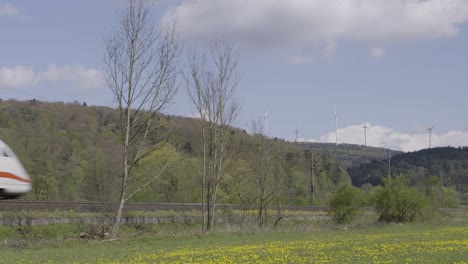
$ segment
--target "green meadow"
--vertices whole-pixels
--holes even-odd
[[[264,230],[219,230],[208,233],[197,233],[198,226],[170,225],[165,226],[157,225],[142,227],[123,227],[121,238],[117,240],[101,239],[82,239],[69,237],[77,232],[76,225],[54,225],[39,227],[32,227],[28,230],[19,231],[17,227],[0,227],[0,263],[468,263],[468,221],[441,224],[401,224],[377,225],[365,228],[338,226],[330,226],[322,223],[298,228],[289,227]],[[30,241],[17,239],[21,237],[29,237]]]

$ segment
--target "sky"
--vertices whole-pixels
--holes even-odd
[[[429,147],[429,128],[433,126],[431,146],[468,146],[468,0],[195,0],[154,0],[153,16],[159,21],[172,17],[176,19],[178,31],[183,38],[186,47],[204,48],[221,39],[230,41],[238,50],[240,79],[237,95],[242,107],[237,126],[247,130],[253,121],[264,122],[264,114],[268,113],[268,136],[294,141],[298,129],[298,141],[335,142],[335,107],[338,114],[338,143],[364,144],[365,136],[367,145],[405,151],[415,151]],[[104,80],[104,38],[116,28],[117,13],[125,4],[125,0],[84,0],[76,1],[46,0],[36,1],[28,0],[0,1],[0,98],[26,100],[34,98],[45,101],[85,102],[89,105],[117,106]],[[195,111],[188,100],[182,81],[176,99],[165,113],[183,116],[195,116]]]

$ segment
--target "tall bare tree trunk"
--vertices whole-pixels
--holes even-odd
[[[202,131],[203,151],[203,169],[202,184],[201,188],[202,206],[202,229],[204,230],[206,227],[206,214],[205,201],[206,181],[206,141],[205,128],[202,119]]]
[[[252,182],[254,184],[255,188],[251,196],[253,196],[252,203],[257,209],[257,226],[262,227],[266,224],[268,207],[280,190],[282,174],[282,166],[279,160],[275,145],[262,134],[263,128],[260,122],[253,121],[252,125],[254,144],[254,154],[244,158],[249,166],[251,172]]]
[[[126,129],[125,139],[124,143],[123,162],[123,171],[124,175],[122,181],[121,191],[119,204],[114,224],[112,228],[111,233],[113,237],[117,236],[119,228],[123,210],[127,195],[127,186],[129,175],[128,157],[130,134],[130,129]],[[127,113],[126,124],[129,128],[131,124],[130,115],[131,107],[127,107]],[[131,81],[128,82],[131,83]]]
[[[202,184],[202,203],[207,205],[206,210],[206,223],[204,223],[204,229],[209,230],[214,226],[217,200],[218,187],[226,171],[226,166],[225,162],[226,154],[226,150],[230,141],[230,134],[232,130],[232,126],[237,117],[239,107],[234,98],[235,91],[238,83],[237,67],[238,63],[238,55],[231,46],[225,42],[215,44],[211,50],[209,58],[205,55],[200,57],[195,53],[189,54],[189,68],[184,74],[184,78],[186,82],[189,95],[193,104],[197,110],[201,121],[203,131],[203,166],[204,170]],[[205,215],[205,210],[203,209],[201,214]]]
[[[174,24],[157,26],[154,19],[151,15],[152,3],[148,0],[127,0],[125,9],[119,15],[120,21],[115,31],[105,39],[105,62],[106,66],[105,75],[107,83],[112,92],[117,103],[120,115],[120,121],[121,137],[123,149],[121,186],[119,204],[114,224],[112,228],[112,236],[117,236],[124,206],[128,196],[129,183],[133,178],[132,169],[155,147],[148,143],[147,136],[149,131],[156,128],[151,126],[151,119],[172,100],[177,90],[176,81],[177,71],[177,59],[180,54],[180,48],[175,32]]]

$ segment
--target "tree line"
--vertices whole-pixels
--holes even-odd
[[[468,203],[468,148],[440,147],[436,148],[426,149],[414,152],[397,155],[391,158],[389,166],[388,159],[384,160],[373,160],[372,162],[347,169],[354,185],[360,187],[364,185],[373,185],[371,186],[383,185],[383,179],[389,175],[389,167],[391,175],[405,174],[412,185],[422,190],[428,185],[436,183],[456,193],[461,203]]]

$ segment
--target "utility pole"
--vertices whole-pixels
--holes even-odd
[[[388,176],[391,177],[391,151],[389,147],[388,150]]]
[[[440,196],[441,208],[444,208],[444,194],[443,189],[444,185],[443,176],[443,172],[441,172],[441,181]]]
[[[311,174],[311,183],[310,187],[311,197],[311,205],[313,205],[314,201],[314,158],[314,154],[312,150],[310,155],[311,161],[311,168],[310,166]]]

